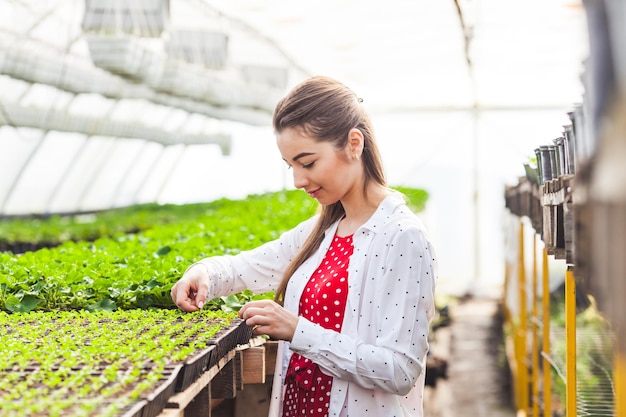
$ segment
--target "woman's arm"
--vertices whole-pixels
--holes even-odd
[[[316,222],[316,216],[301,223],[294,228],[284,233],[277,239],[250,250],[242,252],[236,255],[226,255],[209,257],[193,264],[187,269],[179,281],[172,286],[171,293],[172,299],[178,307],[186,311],[194,311],[201,308],[207,300],[222,296],[233,294],[248,289],[256,293],[266,292],[275,290],[282,278],[283,271],[305,241]]]

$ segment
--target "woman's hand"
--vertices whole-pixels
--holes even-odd
[[[207,268],[200,264],[196,264],[189,268],[178,282],[171,288],[171,297],[175,304],[181,309],[188,312],[192,312],[201,309],[206,301],[209,285],[209,278]]]
[[[239,311],[239,316],[245,320],[247,325],[253,328],[253,333],[258,335],[265,334],[273,338],[281,340],[291,341],[296,329],[298,323],[299,317],[290,312],[272,300],[260,300],[246,303]]]

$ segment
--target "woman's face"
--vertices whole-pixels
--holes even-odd
[[[327,205],[332,204],[344,198],[354,187],[361,172],[360,163],[353,158],[348,149],[338,150],[328,141],[317,141],[307,135],[302,129],[292,128],[287,128],[277,135],[277,145],[283,158],[293,172],[294,186],[303,189],[313,198],[317,199],[320,204]]]

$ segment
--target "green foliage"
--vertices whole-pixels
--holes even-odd
[[[40,216],[33,218],[8,218],[0,219],[0,248],[18,244],[25,244],[55,246],[67,241],[91,241],[101,238],[124,234],[141,232],[165,225],[191,222],[206,215],[212,211],[246,205],[246,202],[225,199],[221,199],[213,202],[180,205],[170,204],[162,205],[151,203],[87,214],[71,215],[64,216],[58,215]],[[291,191],[249,196],[246,200],[253,205],[271,195],[282,196],[284,202],[291,202],[290,208],[302,204],[306,207],[316,206],[315,202],[299,191]],[[423,211],[429,194],[424,190],[401,186],[393,187],[407,196],[410,207],[416,212]]]
[[[424,210],[429,197],[429,195],[427,191],[423,189],[419,189],[401,186],[395,186],[394,189],[402,193],[406,196],[409,208],[416,213],[418,213]]]
[[[591,297],[590,306],[576,314],[576,368],[577,382],[576,387],[579,412],[585,415],[595,416],[593,409],[600,409],[608,405],[612,406],[614,399],[613,389],[606,389],[613,384],[614,339],[610,324],[597,308]],[[550,356],[553,357],[563,376],[565,375],[566,340],[565,331],[565,299],[561,293],[551,295],[551,333],[557,336],[552,339]],[[560,400],[562,404],[566,404],[566,384],[561,375],[553,367],[553,381],[554,393]]]
[[[148,206],[146,214],[138,208],[116,211],[120,218],[119,224],[145,230],[133,234],[115,233],[89,241],[68,240],[58,246],[25,253],[19,256],[8,253],[0,253],[0,310],[14,312],[68,310],[76,309],[108,310],[156,307],[173,308],[169,290],[181,276],[188,265],[205,257],[224,254],[235,254],[276,238],[282,233],[314,214],[318,204],[301,191],[291,190],[252,196],[240,201],[221,199],[210,203],[181,206],[165,206],[162,214],[153,206]],[[237,310],[246,300],[271,297],[272,294],[253,295],[247,291],[234,296],[213,300],[207,307],[229,311]],[[418,190],[402,188],[415,207],[422,205],[426,195]],[[111,213],[102,213],[104,220],[102,224],[115,224]],[[149,227],[146,222],[149,217],[157,223]],[[41,228],[43,222],[37,221],[32,227]],[[60,220],[55,218],[49,221],[56,225]],[[97,219],[92,224],[101,224]],[[68,222],[67,229],[72,230]]]
[[[203,204],[191,204],[182,206],[174,205],[143,204],[130,207],[89,214],[72,215],[64,216],[59,215],[41,216],[34,218],[6,218],[0,220],[0,244],[10,245],[14,243],[40,243],[52,246],[70,240],[93,240],[100,237],[111,236],[121,233],[126,233],[147,230],[157,224],[165,224],[192,218],[202,213],[207,206]]]
[[[20,314],[0,313],[0,368],[3,376],[0,380],[0,417],[44,415],[48,416],[85,415],[114,416],[124,407],[144,397],[154,386],[164,382],[168,374],[190,357],[201,352],[212,344],[219,331],[232,325],[242,325],[235,313],[205,310],[192,313],[163,309],[137,309],[112,312],[102,311],[33,312]]]
[[[0,254],[0,308],[7,311],[18,312],[37,310],[103,309],[108,310],[144,307],[173,307],[168,290],[180,277],[188,265],[204,257],[250,249],[262,243],[276,238],[279,234],[312,215],[316,209],[315,203],[302,192],[290,191],[250,197],[243,201],[219,200],[203,205],[203,210],[199,210],[200,205],[179,208],[184,214],[179,221],[172,221],[173,213],[166,217],[168,222],[135,234],[117,234],[111,237],[98,238],[92,242],[80,241],[67,241],[55,248],[47,248],[17,256],[7,253]]]

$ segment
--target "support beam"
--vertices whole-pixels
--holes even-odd
[[[67,54],[63,55],[40,42],[29,40],[21,40],[17,44],[17,35],[0,30],[0,73],[20,80],[52,86],[64,91],[77,94],[85,93],[98,94],[111,99],[143,99],[159,105],[175,107],[193,113],[197,113],[216,119],[237,121],[253,125],[266,125],[270,123],[273,107],[284,91],[268,88],[264,85],[251,85],[245,82],[243,75],[227,77],[220,71],[203,70],[192,65],[180,65],[180,69],[174,68],[168,63],[163,64],[165,69],[175,70],[166,78],[138,83],[96,67],[87,58]],[[190,74],[202,77],[210,87],[205,95],[200,97],[185,96],[183,90],[172,93],[170,85],[173,81],[179,80]],[[214,96],[209,93],[214,90],[219,92],[230,91],[226,99],[218,95]],[[197,90],[186,91],[197,96]]]
[[[142,139],[162,144],[166,146],[181,144],[217,144],[225,155],[230,154],[231,140],[231,135],[222,133],[202,134],[190,134],[175,132],[169,132],[159,128],[147,126],[137,123],[120,122],[109,119],[68,114],[65,110],[47,109],[23,106],[16,103],[6,103],[2,104],[4,112],[0,114],[0,125],[10,125],[16,127],[27,127],[41,129],[45,131],[55,131],[81,133],[90,136],[99,136],[138,139]]]

